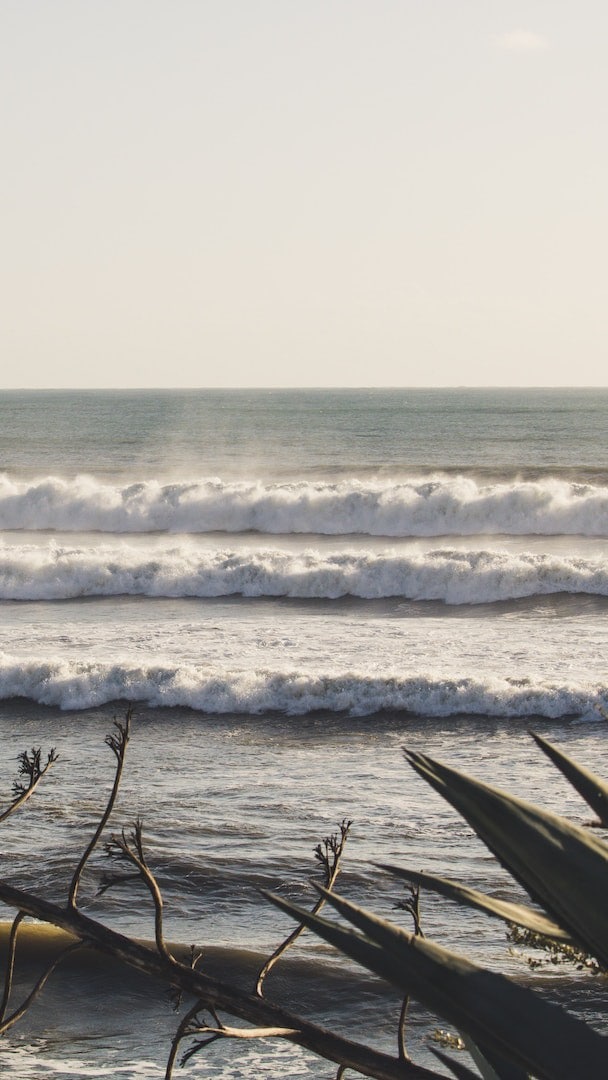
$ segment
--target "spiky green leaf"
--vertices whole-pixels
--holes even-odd
[[[467,1037],[465,1041],[466,1048],[477,1066],[479,1073],[473,1073],[466,1065],[447,1056],[436,1048],[432,1048],[432,1052],[441,1061],[449,1067],[458,1080],[479,1080],[479,1075],[485,1080],[528,1080],[529,1076],[528,1072],[502,1058],[498,1059],[486,1051],[482,1054],[479,1048]]]
[[[478,910],[509,923],[514,923],[536,933],[569,943],[572,939],[558,924],[549,919],[543,914],[525,905],[501,900],[460,884],[449,879],[388,864],[376,864],[381,868],[408,882],[421,886],[444,896],[449,899]]]
[[[486,970],[426,939],[413,935],[367,912],[333,893],[320,890],[339,912],[364,932],[363,936],[334,922],[323,919],[275,895],[266,894],[272,902],[352,958],[414,997],[490,1052],[530,1071],[542,1080],[571,1080],[575,1076],[597,1077],[608,1075],[608,1041],[577,1018],[503,976]]]
[[[605,916],[604,898],[608,895],[608,847],[602,840],[567,820],[474,779],[425,755],[406,751],[406,757],[414,769],[464,817],[502,864],[527,891],[531,897],[589,953],[608,966],[608,921]]]
[[[552,744],[535,733],[531,732],[532,737],[540,748],[557,767],[597,815],[601,823],[608,828],[608,784],[589,770],[579,764]]]
[[[465,1045],[484,1080],[529,1080],[529,1075],[527,1070],[492,1053],[484,1048],[480,1048],[469,1038],[465,1036]]]

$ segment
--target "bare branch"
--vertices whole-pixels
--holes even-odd
[[[19,911],[13,921],[9,937],[7,955],[4,990],[2,1000],[0,1004],[0,1025],[4,1020],[11,992],[14,970],[15,954],[17,938],[19,927],[25,916],[24,911]]]
[[[198,1000],[185,1015],[179,1025],[173,1040],[166,1068],[165,1080],[171,1080],[174,1066],[179,1046],[182,1040],[198,1029],[199,1025],[197,1018],[200,1012],[205,1010],[204,1001]],[[196,951],[194,946],[191,946],[190,966],[193,971],[201,958],[202,954]],[[213,1006],[207,1005],[206,1009],[211,1015],[218,1028],[223,1026]],[[176,1009],[181,1003],[182,992],[180,987],[172,989],[177,991]],[[180,1064],[184,1064],[183,1059]]]
[[[203,1009],[203,1003],[198,999],[194,1006],[185,1014],[180,1023],[173,1039],[165,1073],[165,1080],[172,1080],[173,1074],[173,1070],[179,1047],[182,1040],[190,1034],[190,1025],[192,1022]]]
[[[229,1027],[222,1024],[220,1028],[215,1028],[204,1026],[198,1029],[198,1033],[212,1033],[222,1037],[245,1039],[250,1039],[272,1037],[284,1037],[298,1034],[299,1029],[278,1027]]]
[[[221,1031],[218,1030],[205,1039],[204,1040],[200,1040],[186,1051],[182,1057],[180,1064],[183,1067],[191,1057],[209,1045],[221,1038]]]
[[[124,725],[115,720],[114,724],[115,732],[111,732],[106,738],[106,743],[115,755],[117,763],[113,786],[103,814],[92,838],[85,850],[76,868],[70,886],[68,898],[68,907],[76,910],[77,895],[83,871],[97,844],[112,812],[119,789],[129,737],[133,710],[130,705],[126,713]]]
[[[183,992],[181,986],[175,985],[170,988],[170,995],[172,999],[174,1008],[176,1012],[180,1009],[183,998]],[[203,953],[197,949],[195,945],[191,945],[189,961],[188,965],[190,969],[194,970],[202,958]],[[214,1016],[218,1023],[220,1021]],[[181,960],[176,962],[180,964]]]
[[[25,778],[24,780],[16,779],[13,784],[13,800],[9,805],[0,815],[0,823],[5,820],[29,799],[45,774],[59,757],[54,748],[49,751],[45,764],[41,764],[41,748],[32,748],[31,752],[25,751],[18,756],[18,776]]]
[[[220,1038],[250,1039],[274,1037],[285,1038],[299,1034],[298,1029],[278,1027],[230,1027],[222,1024],[218,1027],[203,1025],[186,1034],[206,1034],[213,1037],[196,1043],[185,1052],[182,1059],[182,1065],[210,1042]]]
[[[420,908],[420,886],[408,884],[406,890],[408,894],[405,899],[398,902],[395,906],[398,909],[406,911],[411,916],[414,926],[414,935],[424,937],[421,925]],[[401,1060],[410,1060],[406,1042],[406,1026],[410,1000],[410,996],[406,995],[403,1000],[398,1025],[397,1035],[399,1056]]]
[[[155,939],[157,948],[160,954],[172,963],[178,963],[168,950],[164,939],[163,926],[163,901],[161,892],[155,877],[147,864],[143,844],[143,823],[138,819],[134,824],[129,834],[124,830],[119,834],[112,834],[110,841],[106,846],[107,854],[111,857],[123,858],[136,868],[138,875],[149,890],[154,904],[155,912]]]
[[[341,868],[341,860],[352,822],[344,819],[340,826],[340,834],[335,833],[325,838],[314,850],[315,857],[323,868],[324,876],[324,886],[329,892],[333,888]],[[271,955],[265,963],[258,974],[255,991],[258,996],[263,996],[263,985],[266,978],[278,960],[299,937],[305,929],[304,924],[299,924],[283,941]],[[326,902],[326,897],[321,895],[312,910],[312,914],[318,914]]]
[[[400,1059],[405,1060],[409,1060],[409,1054],[407,1049],[406,1034],[406,1027],[410,1001],[410,996],[406,995],[403,999],[398,1023],[397,1032],[398,1050]]]
[[[207,1046],[221,1038],[249,1039],[275,1037],[284,1038],[298,1034],[298,1029],[275,1026],[241,1027],[227,1026],[221,1021],[213,1008],[205,1008],[199,1000],[185,1016],[180,1024],[173,1042],[164,1080],[171,1080],[175,1060],[179,1043],[185,1038],[201,1035],[208,1036],[203,1039],[199,1039],[183,1053],[180,1063],[182,1066],[196,1054]],[[209,1012],[214,1022],[214,1026],[201,1022],[200,1013],[204,1011]]]
[[[6,1020],[6,1015],[12,990],[17,940],[19,928],[26,915],[26,911],[20,910],[15,917],[12,924],[8,943],[4,991],[0,1007],[0,1035],[4,1034],[24,1015],[43,988],[50,976],[66,956],[77,949],[81,948],[81,942],[77,941],[71,944],[56,957],[44,971],[29,994],[18,1008]]]
[[[140,881],[140,875],[138,871],[133,873],[115,874],[104,874],[99,885],[95,897],[99,897],[112,888],[119,885]]]

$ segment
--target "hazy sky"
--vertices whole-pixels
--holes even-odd
[[[0,0],[0,81],[1,93],[0,386],[138,386],[607,385],[608,139],[608,4],[603,0],[142,0]]]

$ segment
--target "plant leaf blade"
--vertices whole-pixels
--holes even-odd
[[[525,905],[499,899],[446,878],[389,864],[375,864],[380,868],[401,879],[438,893],[453,901],[478,910],[507,922],[516,924],[539,934],[569,943],[571,939],[564,929],[543,914]]]
[[[413,769],[460,813],[501,863],[528,892],[531,897],[589,953],[608,967],[608,925],[602,898],[608,895],[608,845],[579,826],[523,800],[476,780],[425,755],[406,751],[406,757]]]
[[[581,765],[565,754],[555,746],[535,733],[531,732],[532,737],[541,750],[546,754],[597,815],[602,825],[608,828],[608,784],[595,774]]]
[[[299,921],[303,921],[320,936],[355,960],[413,996],[492,1053],[531,1071],[542,1080],[571,1080],[574,1075],[599,1076],[608,1073],[608,1041],[571,1014],[502,976],[483,969],[429,941],[411,934],[361,909],[333,893],[325,893],[328,902],[353,924],[365,932],[363,936],[334,922],[316,916],[277,896],[266,894],[273,903]]]

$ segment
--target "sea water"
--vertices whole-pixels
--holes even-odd
[[[0,724],[4,748],[3,783],[8,802],[16,755],[29,746],[56,747],[61,757],[28,809],[3,825],[4,877],[59,901],[111,785],[113,762],[103,738],[129,702],[135,709],[134,729],[115,826],[143,817],[149,858],[165,894],[168,935],[176,940],[270,952],[291,926],[258,893],[262,885],[312,904],[313,847],[345,819],[354,819],[340,884],[345,894],[390,918],[403,892],[373,861],[401,862],[509,893],[509,882],[454,814],[406,769],[401,748],[405,743],[585,821],[586,809],[534,750],[526,729],[533,727],[606,774],[608,535],[608,390],[452,390],[39,392],[0,393]],[[115,990],[102,986],[92,1019],[84,1006],[68,1016],[52,986],[0,1052],[13,1076],[161,1076],[175,1018],[164,1000],[152,1005],[141,990],[128,997],[116,1021]],[[302,975],[280,991],[292,1007],[390,1050],[399,1001],[375,980],[337,964],[326,947],[306,934],[285,967]],[[423,902],[425,929],[444,943],[521,976],[500,929],[429,896]],[[326,1077],[328,1066],[295,1048],[263,1042],[250,1049],[213,1047],[202,1075]],[[106,868],[102,857],[93,861],[81,890],[84,909],[140,936],[152,936],[152,920],[143,892],[130,885],[95,896]],[[416,1056],[429,1064],[429,1022],[422,1013],[411,1022]],[[323,976],[335,969],[347,974],[325,995]]]

